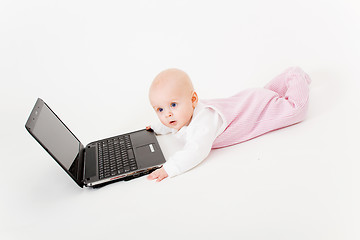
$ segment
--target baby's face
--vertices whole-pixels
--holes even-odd
[[[195,92],[186,91],[180,87],[175,87],[170,84],[164,84],[166,85],[156,87],[152,89],[149,96],[151,104],[156,112],[157,115],[162,123],[166,126],[174,129],[179,130],[184,126],[186,126],[190,123],[193,113],[195,107],[197,102],[197,96],[194,102],[194,96]]]

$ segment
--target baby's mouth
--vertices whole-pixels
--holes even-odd
[[[171,126],[172,125],[173,125],[177,122],[174,120],[169,122]]]

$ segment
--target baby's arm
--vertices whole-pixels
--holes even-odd
[[[183,149],[177,152],[172,156],[169,159],[163,166],[168,175],[171,177],[178,175],[187,171],[193,168],[203,161],[208,155],[211,149],[213,141],[214,141],[214,137],[209,136],[208,132],[204,132],[195,139],[187,139],[186,143]]]
[[[212,144],[212,141],[209,141],[210,138],[203,137],[201,141],[188,141],[185,146],[181,151],[177,152],[165,163],[163,167],[152,172],[148,177],[149,180],[154,180],[155,178],[157,183],[161,181],[169,176],[168,171],[171,175],[171,177],[182,173],[194,167],[204,160],[210,152]]]
[[[185,145],[183,149],[177,152],[169,158],[167,162],[162,167],[168,176],[171,177],[178,175],[189,170],[193,168],[203,161],[208,155],[212,147],[213,142],[218,135],[221,128],[223,128],[223,122],[219,114],[214,111],[210,109],[206,108],[196,116],[186,130],[186,141]],[[155,170],[154,174],[157,174]]]

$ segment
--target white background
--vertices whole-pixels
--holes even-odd
[[[1,146],[0,239],[263,239],[359,239],[360,195],[359,116],[360,8],[357,0],[241,1],[87,1],[14,1],[0,0],[0,74]],[[143,128],[157,119],[147,99],[148,87],[155,75],[166,68],[175,67],[182,69],[190,75],[200,98],[227,97],[245,88],[262,86],[289,66],[300,66],[312,77],[309,112],[306,121],[235,146],[213,151],[203,163],[185,174],[157,183],[149,181],[144,177],[128,182],[119,182],[98,190],[79,188],[24,129],[25,122],[37,98],[43,98],[83,143]],[[167,157],[176,149],[176,144],[170,136],[159,138]]]

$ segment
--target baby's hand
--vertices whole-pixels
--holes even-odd
[[[152,180],[157,179],[156,182],[159,182],[168,177],[168,175],[165,170],[164,167],[160,167],[162,168],[156,170],[150,174],[147,178],[149,179],[147,180]]]
[[[146,130],[149,131],[151,131],[151,129],[152,131],[151,126],[146,126]]]

